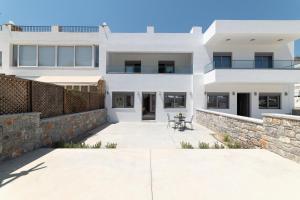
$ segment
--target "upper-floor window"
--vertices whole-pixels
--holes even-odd
[[[218,69],[227,68],[231,68],[232,66],[232,53],[230,52],[214,52],[213,55],[213,60],[214,68]]]
[[[0,68],[2,65],[2,52],[0,50]]]
[[[160,73],[175,73],[175,62],[173,61],[159,61],[158,64],[158,68],[159,66],[158,71]]]
[[[141,61],[125,61],[125,72],[128,73],[141,73]]]
[[[40,45],[13,45],[13,49],[12,64],[14,66],[41,66],[52,67],[56,66],[65,67],[87,67],[85,66],[93,67],[91,66],[98,67],[99,65],[99,47],[95,45],[96,46],[62,46]]]
[[[255,68],[273,68],[273,53],[255,53]]]

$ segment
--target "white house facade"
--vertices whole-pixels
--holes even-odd
[[[193,27],[189,33],[156,33],[153,27],[147,27],[146,33],[112,33],[107,25],[91,27],[73,26],[20,26],[10,23],[3,25],[0,34],[0,73],[15,75],[19,77],[63,85],[67,88],[88,91],[93,91],[99,79],[104,79],[106,84],[106,104],[109,120],[113,122],[120,121],[136,121],[147,120],[166,121],[169,117],[181,112],[189,119],[198,107],[239,115],[260,118],[262,113],[290,113],[294,107],[294,85],[300,82],[300,66],[294,58],[294,41],[300,38],[300,21],[295,20],[273,21],[216,20],[204,33],[201,27]]]

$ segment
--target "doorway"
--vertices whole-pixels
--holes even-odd
[[[156,108],[156,93],[152,92],[143,92],[142,95],[142,120],[155,120]]]
[[[243,116],[250,117],[250,93],[237,93],[237,115]]]

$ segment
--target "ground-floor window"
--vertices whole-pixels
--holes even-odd
[[[112,92],[112,107],[115,108],[133,108],[134,106],[134,92]]]
[[[228,109],[229,107],[229,93],[207,93],[207,108],[214,109]]]
[[[280,109],[281,94],[279,93],[260,93],[259,96],[259,109]]]
[[[185,108],[186,106],[186,93],[182,92],[165,92],[164,95],[164,108]]]

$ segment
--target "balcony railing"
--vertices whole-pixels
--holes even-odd
[[[153,70],[155,69],[147,70],[143,70],[143,68],[142,66],[141,72],[127,72],[125,71],[125,67],[114,67],[108,66],[107,69],[107,74],[155,74],[170,75],[187,74],[192,74],[192,67],[189,67],[184,70],[177,70],[176,72],[176,68],[174,73],[158,73],[160,72]],[[146,68],[149,67],[148,65]]]
[[[207,73],[213,70],[218,69],[267,69],[292,70],[296,70],[300,69],[300,61],[288,60],[274,60],[271,62],[263,62],[255,60],[233,60],[229,63],[222,63],[212,62],[206,65],[204,70],[206,74]]]
[[[11,31],[28,32],[51,32],[51,26],[12,26],[11,29]]]
[[[99,27],[97,26],[59,26],[59,32],[99,32]]]

